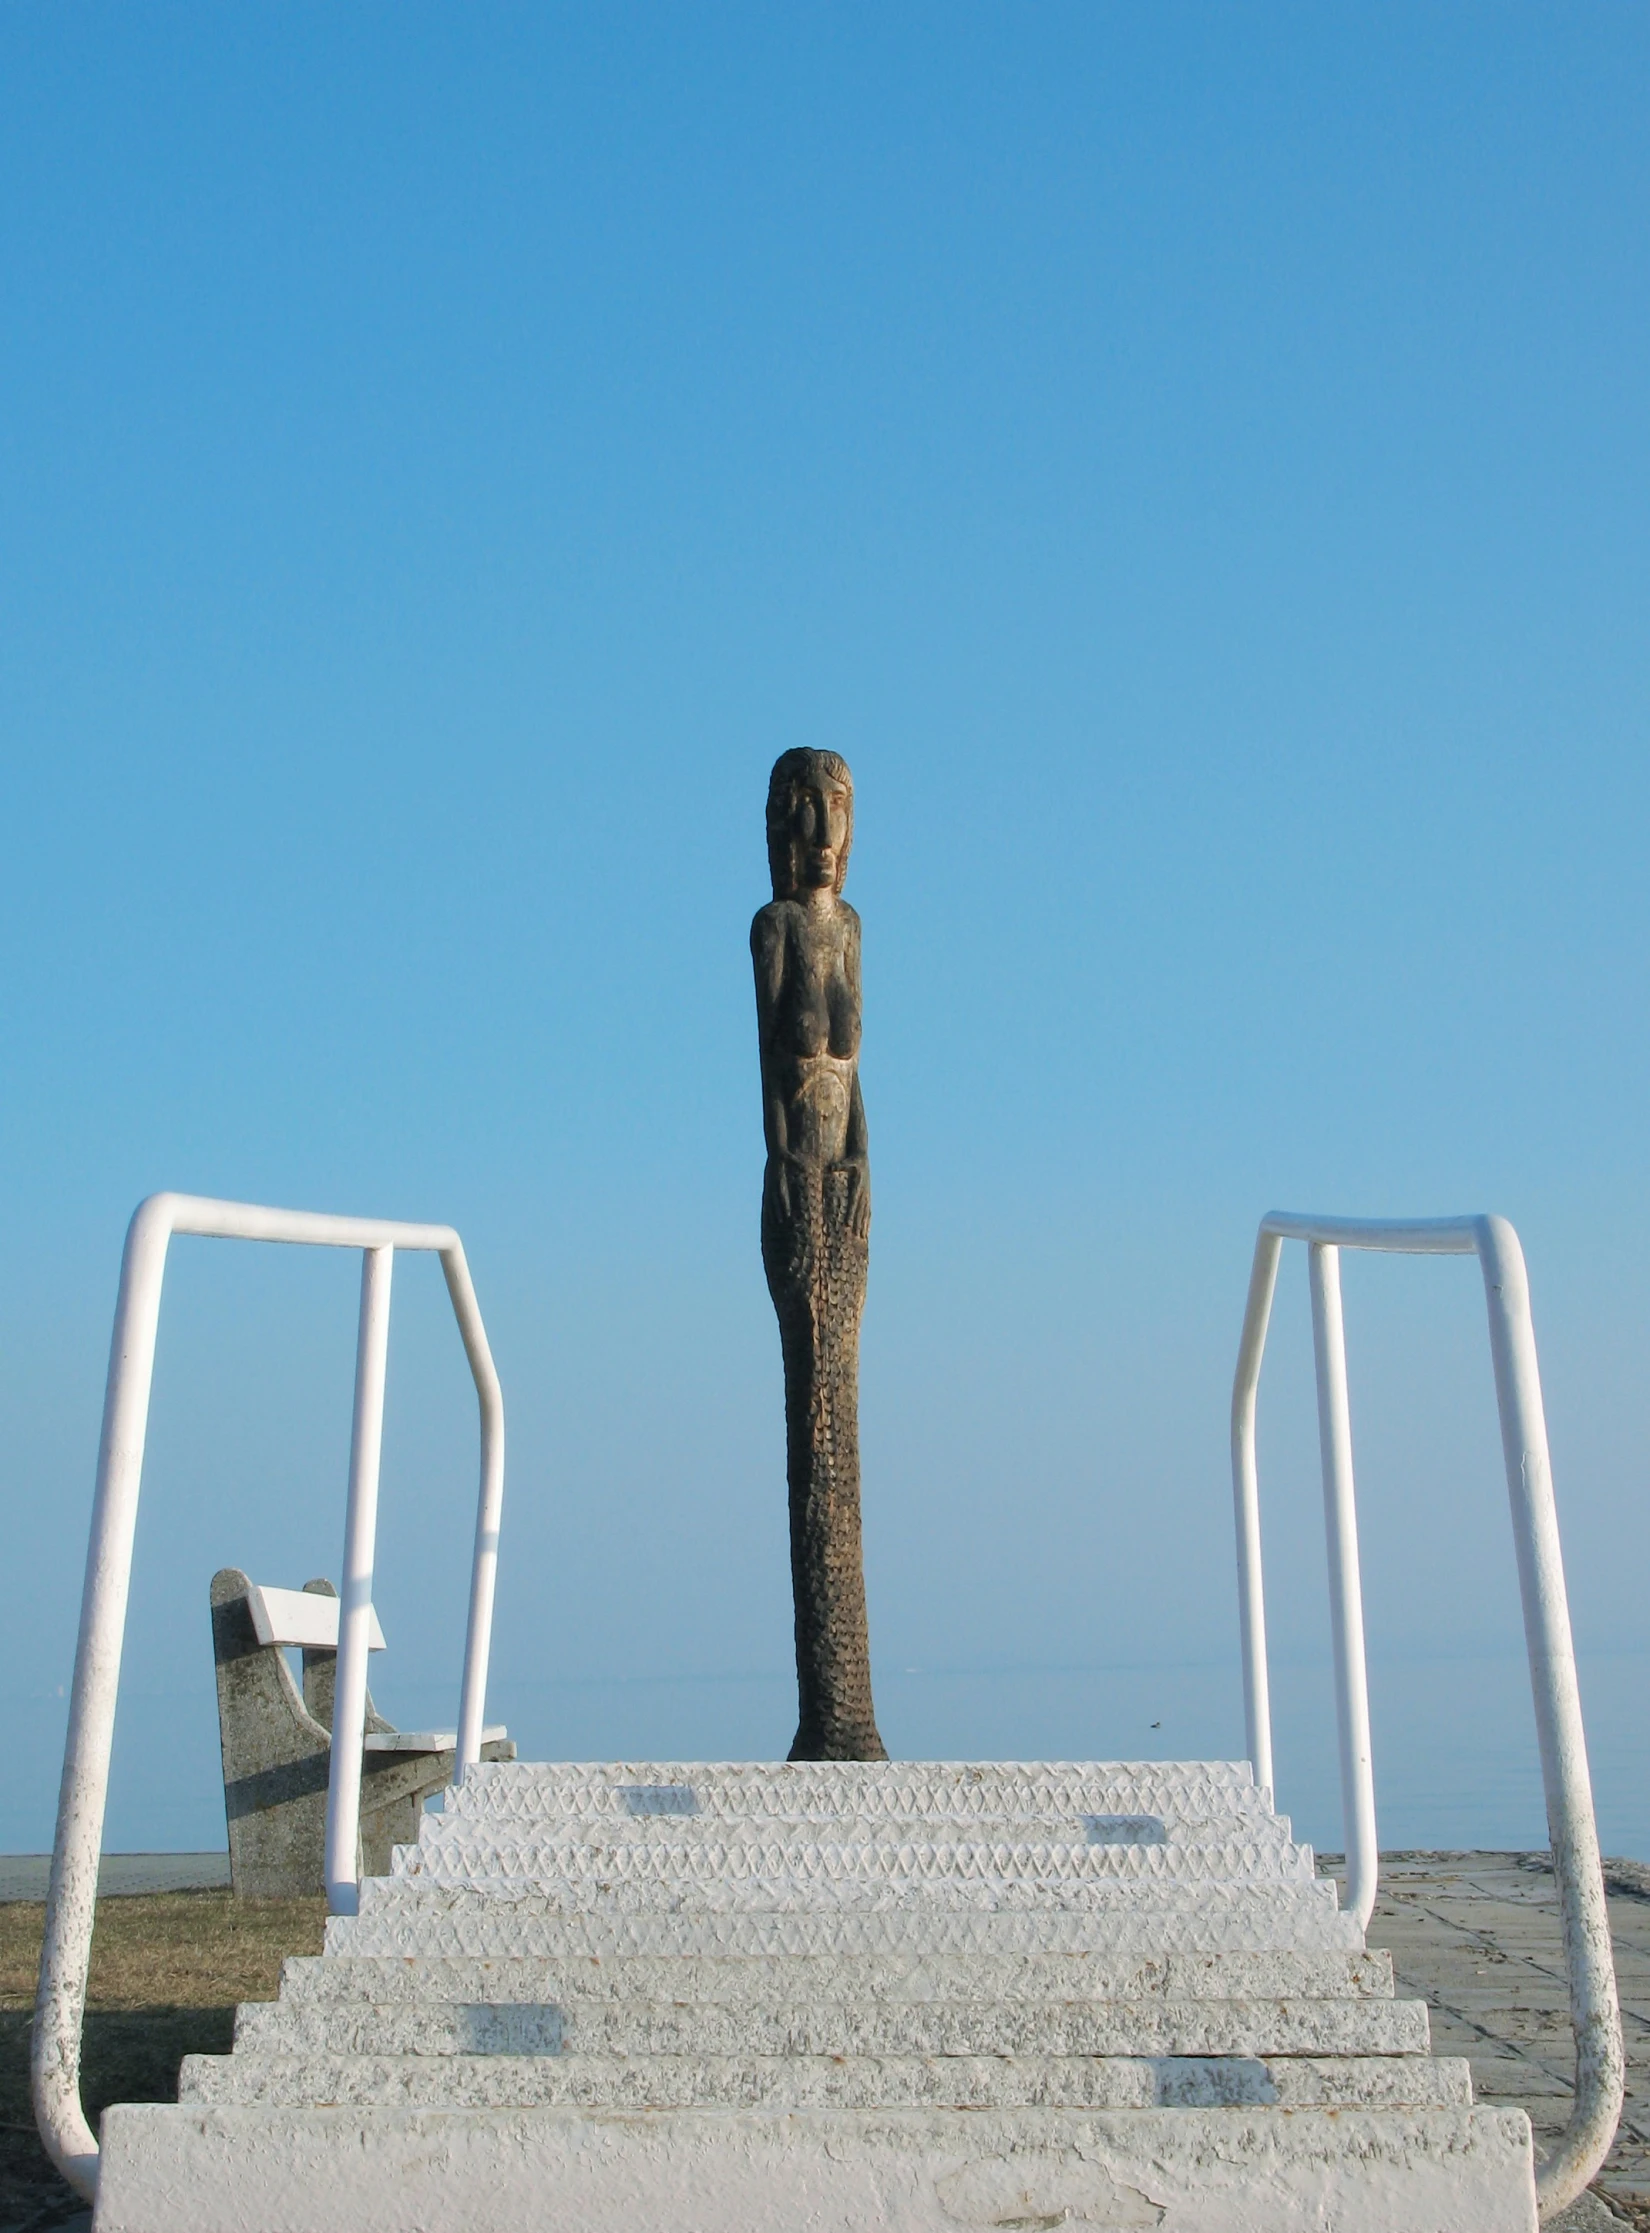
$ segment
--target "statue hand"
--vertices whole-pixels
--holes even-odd
[[[863,1157],[847,1158],[837,1166],[847,1175],[848,1185],[845,1221],[848,1231],[861,1240],[868,1239],[871,1210],[871,1201],[868,1164]]]
[[[765,1171],[765,1189],[768,1207],[773,1217],[782,1225],[789,1225],[792,1220],[793,1200],[791,1184],[791,1158],[782,1152],[769,1155]]]

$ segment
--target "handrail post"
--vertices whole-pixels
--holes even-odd
[[[1265,1697],[1264,1631],[1250,1625],[1249,1606],[1259,1604],[1258,1494],[1254,1461],[1254,1411],[1279,1246],[1285,1237],[1308,1243],[1335,1640],[1350,1906],[1367,1923],[1378,1867],[1338,1253],[1340,1246],[1389,1252],[1477,1255],[1482,1268],[1555,1877],[1558,1885],[1576,2054],[1575,2100],[1567,2128],[1536,2174],[1539,2217],[1547,2221],[1579,2195],[1607,2156],[1622,2109],[1624,2075],[1620,2015],[1573,1649],[1525,1264],[1516,1232],[1499,1216],[1372,1221],[1271,1211],[1261,1221],[1233,1395],[1233,1455],[1251,1755],[1255,1755],[1251,1637],[1260,1636],[1259,1696]]]
[[[386,1371],[393,1248],[385,1246],[363,1250],[357,1361],[340,1610],[331,1759],[325,1831],[325,1882],[330,1914],[355,1914],[359,1906],[358,1855],[360,1797]]]
[[[1567,2206],[1598,2170],[1614,2137],[1624,2098],[1623,2047],[1607,1905],[1602,1876],[1525,1263],[1516,1233],[1506,1219],[1490,1216],[1475,1220],[1483,1275],[1554,1871],[1560,1902],[1576,2057],[1575,2105],[1566,2131],[1537,2174],[1537,2204],[1543,2220]]]
[[[69,2184],[89,2200],[95,2195],[99,2152],[80,2094],[81,2027],[89,1970],[105,1808],[162,1283],[176,1196],[150,1196],[135,1210],[126,1238],[111,1346],[68,1728],[48,1893],[31,2049],[31,2090],[38,2128],[53,2162]]]
[[[360,1779],[391,1260],[395,1247],[439,1253],[475,1382],[481,1419],[482,1465],[465,1660],[460,1765],[479,1756],[503,1478],[503,1399],[458,1234],[451,1227],[303,1212],[167,1192],[141,1201],[127,1229],[110,1355],[62,1781],[46,1907],[31,2053],[31,2090],[37,2125],[52,2161],[81,2196],[95,2198],[100,2153],[79,2093],[81,2042],[118,1684],[163,1276],[172,1234],[363,1249],[365,1255],[337,1692],[327,1819],[328,1872],[341,1908],[355,1906]]]
[[[1255,1432],[1257,1389],[1281,1253],[1282,1241],[1263,1227],[1257,1239],[1233,1393],[1231,1435],[1241,1643],[1247,1749],[1257,1786],[1270,1793],[1273,1783],[1273,1759]]]
[[[1364,1631],[1338,1247],[1312,1241],[1308,1249],[1336,1689],[1346,1863],[1345,1905],[1364,1930],[1373,1908],[1379,1873]]]
[[[454,1774],[457,1783],[481,1756],[504,1481],[504,1425],[502,1393],[461,1244],[441,1253],[441,1264],[477,1390],[481,1419],[481,1468]]]

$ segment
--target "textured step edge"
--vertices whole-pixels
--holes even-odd
[[[468,1793],[542,1786],[599,1792],[641,1787],[686,1786],[701,1790],[876,1791],[911,1789],[946,1793],[1024,1787],[1054,1790],[1145,1788],[1176,1789],[1191,1785],[1236,1792],[1258,1792],[1248,1761],[884,1761],[880,1762],[666,1761],[555,1762],[555,1761],[480,1762],[468,1769],[461,1789]]]
[[[1249,1886],[1231,1879],[1149,1885],[1110,1877],[921,1879],[812,1878],[801,1882],[766,1876],[678,1878],[664,1872],[654,1877],[591,1874],[574,1878],[534,1874],[519,1876],[468,1876],[456,1871],[412,1874],[387,1881],[414,1891],[424,1889],[516,1911],[579,1916],[687,1915],[708,1917],[763,1914],[904,1916],[919,1934],[928,1918],[966,1914],[1106,1916],[1193,1913],[1215,1892],[1251,1889],[1264,1893],[1312,1893],[1313,1884],[1278,1885],[1255,1879]],[[1149,1906],[1144,1895],[1156,1891],[1160,1897]]]
[[[957,2227],[1077,2223],[1113,2228],[1154,2226],[1167,2233],[1429,2233],[1536,2233],[1530,2127],[1522,2111],[1456,2108],[1436,2110],[900,2111],[788,2113],[686,2110],[659,2117],[584,2111],[273,2110],[126,2104],[105,2111],[97,2233],[420,2233],[654,2233],[744,2233],[805,2214],[812,2233],[957,2233]]]
[[[956,1790],[788,1789],[784,1786],[695,1784],[526,1784],[477,1789],[468,1782],[448,1789],[432,1819],[442,1822],[805,1822],[1015,1822],[1087,1815],[1141,1815],[1166,1822],[1223,1822],[1228,1825],[1283,1821],[1261,1790],[1214,1784],[984,1784]]]
[[[395,1846],[392,1874],[536,1874],[577,1877],[618,1869],[640,1875],[654,1873],[860,1878],[996,1875],[1106,1877],[1157,1880],[1295,1880],[1315,1874],[1313,1851],[1284,1836],[1276,1824],[1262,1824],[1243,1836],[1146,1842],[1089,1838],[1070,1819],[1049,1824],[1050,1836],[857,1837],[839,1832],[827,1839],[759,1831],[745,1823],[739,1834],[724,1822],[589,1823],[578,1829],[561,1825],[529,1835],[429,1817],[417,1844]]]
[[[281,1967],[280,1998],[289,2005],[437,2000],[541,2004],[573,1998],[657,1998],[764,2005],[801,1997],[813,2004],[832,1999],[1048,1999],[1393,1998],[1394,1978],[1390,1952],[1244,1952],[1165,1956],[1042,1953],[923,1953],[583,1955],[574,1957],[350,1955],[288,1956]]]
[[[1427,2010],[1421,2001],[1245,2000],[1190,2002],[886,2002],[790,2003],[769,2008],[669,2002],[619,2004],[577,1999],[545,2004],[460,2003],[317,2009],[254,2002],[236,2012],[235,2051],[282,2055],[466,2057],[480,2055],[774,2056],[963,2056],[1196,2057],[1292,2055],[1426,2055],[1430,2044]]]
[[[996,1871],[1009,1867],[1038,1872],[1174,1877],[1184,1869],[1261,1868],[1311,1876],[1312,1849],[1271,1834],[1268,1825],[1258,1825],[1254,1834],[1200,1842],[1145,1844],[1095,1842],[1070,1832],[1077,1826],[1068,1819],[1061,1835],[1045,1840],[965,1835],[908,1839],[792,1836],[732,1831],[720,1823],[664,1822],[587,1826],[585,1834],[501,1835],[488,1828],[430,1818],[420,1842],[395,1848],[409,1862],[475,1855],[533,1865],[567,1859],[563,1873],[630,1859],[638,1869],[707,1869],[716,1873]]]
[[[1368,2089],[1383,2088],[1389,2106],[1408,2109],[1467,2104],[1471,2080],[1463,2062],[1418,2056],[1385,2057],[787,2056],[294,2056],[242,2053],[227,2057],[187,2056],[180,2072],[179,2105],[479,2107],[578,2107],[662,2111],[696,2107],[819,2109],[918,2107],[1111,2109],[1366,2105]]]
[[[1012,1850],[1072,1847],[1100,1852],[1215,1852],[1251,1848],[1272,1853],[1309,1850],[1293,1840],[1287,1819],[1261,1811],[1248,1816],[1137,1811],[1048,1810],[943,1817],[892,1813],[774,1814],[748,1812],[686,1815],[552,1812],[529,1816],[426,1812],[416,1843],[421,1848],[477,1843],[500,1851],[548,1845],[607,1850],[617,1845],[728,1845],[845,1850],[1005,1846]]]
[[[1138,1895],[1106,1909],[1067,1911],[790,1912],[593,1914],[556,1910],[525,1892],[510,1900],[396,1886],[396,1896],[379,1902],[371,1894],[390,1880],[366,1880],[358,1917],[328,1919],[325,1942],[328,1954],[570,1958],[636,1955],[1042,1953],[1169,1956],[1269,1950],[1362,1952],[1362,1934],[1353,1916],[1339,1912],[1332,1885],[1250,1894],[1206,1894],[1195,1903],[1147,1902]]]
[[[824,1824],[836,1821],[958,1823],[1099,1815],[1159,1819],[1171,1824],[1202,1820],[1232,1826],[1278,1820],[1266,1794],[1252,1787],[1230,1787],[1202,1782],[1150,1783],[986,1784],[954,1788],[654,1784],[576,1785],[548,1783],[476,1786],[468,1778],[463,1786],[447,1788],[435,1819],[472,1821],[563,1820],[591,1823],[665,1821],[781,1821]]]
[[[913,1775],[908,1764],[764,1766],[735,1773],[718,1764],[617,1764],[576,1771],[563,1763],[483,1763],[445,1793],[437,1819],[627,1821],[647,1819],[830,1822],[907,1818],[938,1823],[1101,1814],[1155,1816],[1170,1821],[1204,1817],[1245,1824],[1274,1820],[1270,1794],[1256,1788],[1244,1763],[1240,1773],[1113,1771],[1105,1765],[1064,1771],[1007,1765],[941,1769]]]

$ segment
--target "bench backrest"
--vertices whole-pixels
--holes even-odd
[[[340,1603],[337,1597],[316,1592],[251,1585],[246,1598],[259,1645],[336,1651],[338,1646]],[[386,1649],[385,1640],[375,1610],[370,1613],[370,1650]]]

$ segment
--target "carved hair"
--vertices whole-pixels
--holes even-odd
[[[843,889],[853,834],[853,782],[846,760],[835,752],[808,748],[793,748],[781,754],[771,770],[766,809],[766,828],[770,873],[775,899],[794,897],[790,868],[790,818],[795,791],[800,783],[823,778],[843,788],[847,795],[845,836],[837,858],[833,891],[839,895]]]

